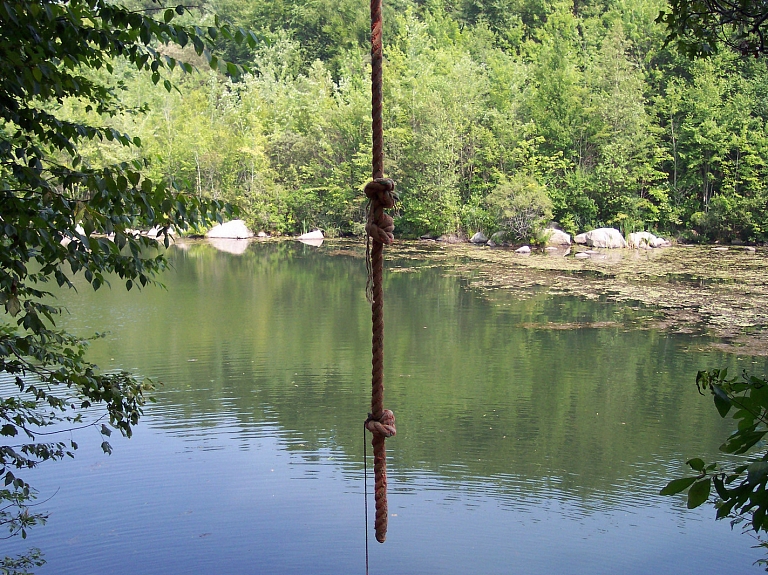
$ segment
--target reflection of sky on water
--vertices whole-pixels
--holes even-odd
[[[162,278],[168,287],[125,295],[116,289],[71,300],[69,319],[82,333],[111,328],[109,338],[95,343],[92,352],[98,364],[146,373],[165,382],[132,440],[113,439],[114,455],[101,455],[96,430],[79,431],[77,459],[44,466],[29,477],[52,514],[47,526],[31,529],[29,540],[8,543],[13,550],[38,545],[50,561],[39,574],[364,573],[362,425],[369,399],[370,314],[364,299],[364,260],[323,257],[323,250],[297,244],[253,245],[236,258],[198,244],[175,257],[175,272]],[[656,495],[687,456],[712,454],[725,429],[709,403],[696,394],[691,375],[706,361],[734,363],[734,358],[697,352],[697,338],[636,331],[621,322],[647,312],[564,298],[533,297],[524,301],[502,294],[486,301],[433,269],[411,274],[390,274],[387,286],[387,403],[398,415],[398,436],[388,443],[391,517],[387,543],[378,545],[371,534],[371,573],[404,574],[689,573],[754,573],[759,551],[750,549],[751,539],[715,520],[712,507],[687,512],[683,500]],[[618,323],[607,329],[536,330],[536,324],[598,320]]]
[[[363,573],[364,561],[363,485],[361,463],[349,461],[341,451],[323,447],[310,453],[288,450],[298,439],[267,423],[250,428],[246,444],[236,422],[224,416],[207,428],[159,428],[153,416],[131,441],[115,440],[115,453],[107,458],[86,445],[76,459],[42,469],[37,482],[43,498],[60,489],[44,506],[52,512],[47,527],[34,529],[26,543],[44,548],[49,564],[38,573],[84,574],[274,573]],[[398,472],[396,453],[391,461],[389,506],[391,515],[387,542],[381,546],[371,538],[371,573],[485,574],[614,573],[753,573],[752,561],[758,557],[741,534],[731,531],[727,523],[712,521],[712,508],[691,512],[671,500],[640,492],[609,503],[598,493],[586,502],[548,485],[548,481],[512,477],[470,478],[459,481],[420,471]],[[732,551],[725,555],[715,549],[728,544]]]

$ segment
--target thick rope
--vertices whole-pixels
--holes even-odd
[[[382,0],[371,0],[372,114],[372,172],[373,180],[366,185],[365,192],[369,200],[369,209],[366,227],[367,237],[366,243],[368,278],[366,289],[372,309],[372,393],[371,410],[364,426],[373,434],[376,515],[375,520],[376,539],[382,544],[386,538],[388,516],[385,438],[395,436],[395,418],[393,412],[383,409],[384,377],[383,264],[383,247],[392,243],[394,227],[392,218],[384,210],[394,207],[397,196],[394,190],[395,185],[392,180],[383,178],[382,70]]]
[[[371,410],[364,426],[373,434],[372,444],[374,453],[375,495],[376,510],[375,521],[376,540],[381,543],[385,542],[388,519],[386,461],[385,438],[395,436],[395,418],[392,412],[383,408],[384,382],[384,329],[383,306],[383,246],[393,241],[392,232],[394,228],[391,217],[383,212],[383,208],[395,206],[394,181],[386,179],[378,179],[366,185],[366,193],[370,201],[368,224],[366,226],[372,246],[370,251],[369,282],[372,313],[372,393]]]
[[[383,134],[382,111],[383,70],[382,63],[383,58],[382,43],[382,0],[371,0],[370,6],[371,16],[371,56],[372,72],[371,76],[372,94],[372,162],[374,180],[383,177]]]

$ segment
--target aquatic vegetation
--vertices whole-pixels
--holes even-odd
[[[389,258],[398,262],[393,271],[422,262],[440,266],[448,273],[464,277],[469,286],[490,295],[496,290],[514,290],[520,298],[543,289],[553,294],[570,295],[591,299],[599,298],[652,308],[657,312],[639,327],[705,334],[721,340],[710,345],[720,350],[755,355],[768,355],[768,286],[765,281],[766,253],[762,248],[753,253],[736,248],[714,253],[709,246],[674,247],[657,250],[597,250],[599,257],[576,259],[572,255],[555,257],[539,250],[524,258],[509,249],[493,249],[466,244],[410,243],[397,243]]]

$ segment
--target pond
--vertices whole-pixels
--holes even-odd
[[[398,436],[388,441],[390,531],[385,545],[376,543],[370,530],[370,574],[434,574],[757,573],[755,540],[715,518],[711,505],[688,512],[684,499],[657,496],[660,487],[683,471],[683,461],[694,456],[714,457],[730,426],[694,388],[695,371],[714,366],[765,373],[768,361],[712,351],[702,336],[636,328],[655,315],[652,308],[526,290],[524,298],[513,289],[482,292],[428,264],[409,265],[386,275],[386,406],[397,414]],[[283,242],[252,244],[240,255],[221,252],[202,242],[170,250],[174,269],[162,277],[166,289],[151,287],[139,293],[115,289],[64,294],[66,327],[82,335],[109,329],[109,335],[93,344],[90,357],[104,369],[124,368],[163,382],[132,439],[113,438],[113,455],[102,455],[96,430],[77,431],[80,448],[75,459],[43,466],[27,477],[40,490],[40,508],[50,511],[48,525],[32,529],[27,540],[7,541],[8,553],[37,545],[48,560],[37,574],[365,574],[363,423],[370,405],[370,311],[364,295],[365,263],[360,251]]]

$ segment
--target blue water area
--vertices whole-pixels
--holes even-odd
[[[712,505],[688,511],[683,497],[659,497],[659,488],[684,472],[685,458],[722,458],[717,449],[730,427],[693,385],[697,369],[717,366],[766,372],[766,360],[711,352],[702,338],[643,328],[642,311],[606,302],[509,291],[488,296],[430,266],[400,272],[390,269],[386,282],[386,403],[398,416],[398,436],[388,441],[390,530],[385,545],[377,544],[369,530],[370,574],[600,574],[757,573],[753,563],[763,555],[751,537],[715,518]],[[165,287],[127,293],[120,289],[60,294],[70,313],[62,320],[68,329],[85,334],[109,329],[109,335],[93,344],[90,357],[104,369],[127,369],[163,382],[131,440],[112,436],[113,455],[104,456],[94,427],[71,433],[81,446],[74,459],[44,465],[25,476],[39,490],[39,508],[50,512],[47,525],[31,529],[28,539],[6,541],[6,555],[36,545],[48,561],[38,574],[364,574],[366,539],[362,426],[370,401],[370,311],[364,295],[365,265],[359,254],[292,244],[251,244],[239,255],[223,253],[202,242],[170,251],[174,269],[163,277]],[[373,518],[372,478],[369,471],[369,518]]]

